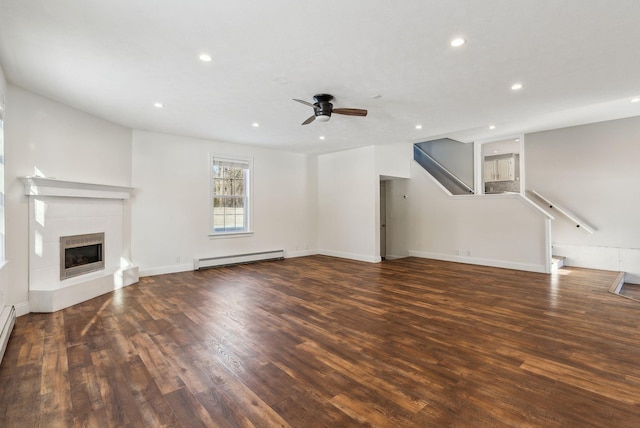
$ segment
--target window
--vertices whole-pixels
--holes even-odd
[[[225,235],[251,233],[251,217],[250,213],[251,203],[251,161],[244,159],[232,159],[213,156],[211,166],[211,198],[212,202],[211,219],[211,235]]]

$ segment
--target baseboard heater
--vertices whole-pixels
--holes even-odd
[[[0,364],[4,355],[8,342],[16,320],[16,314],[14,306],[5,306],[0,314]]]
[[[273,251],[268,251],[242,254],[226,256],[215,257],[195,259],[194,262],[194,270],[199,270],[209,268],[249,263],[261,261],[279,260],[284,259],[284,250],[275,250]]]

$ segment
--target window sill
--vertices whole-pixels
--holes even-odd
[[[208,235],[210,240],[211,239],[234,238],[248,237],[253,235],[254,231],[249,231],[247,232],[229,232],[211,233]]]

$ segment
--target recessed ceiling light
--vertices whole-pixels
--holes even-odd
[[[640,98],[638,97],[631,99],[631,102],[634,103],[640,102]]]
[[[206,53],[202,53],[201,55],[200,53],[199,59],[204,62],[211,62],[212,60],[212,56]]]
[[[515,91],[515,90],[519,90],[523,88],[523,84],[519,83],[514,83],[511,87],[511,89]]]
[[[459,47],[465,44],[466,40],[463,38],[456,38],[452,40],[451,39],[450,45],[453,47]]]
[[[164,104],[160,102],[155,102],[154,105],[154,107],[159,108],[163,108],[164,106]]]
[[[415,126],[415,129],[422,129],[422,125],[419,124]]]
[[[373,99],[380,99],[382,96],[380,94],[376,94],[371,97]]]
[[[493,130],[497,127],[494,125],[490,125],[489,128],[491,130]]]
[[[258,127],[260,126],[259,123],[255,122],[251,124],[253,125],[252,126],[257,128]]]
[[[320,136],[319,139],[321,140],[325,140],[325,136]]]

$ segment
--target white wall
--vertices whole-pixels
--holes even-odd
[[[286,257],[315,253],[315,195],[307,191],[316,187],[315,162],[303,155],[286,152],[150,132],[133,131],[133,185],[137,190],[132,202],[132,258],[139,265],[141,275],[191,270],[195,258],[220,256],[271,250],[284,249]],[[253,158],[253,235],[240,237],[209,238],[209,153],[230,156]]]
[[[63,180],[127,186],[131,185],[131,131],[127,129],[37,95],[12,85],[8,85],[6,103],[5,128],[5,163],[6,190],[5,201],[7,232],[6,236],[9,286],[7,292],[7,303],[16,305],[18,314],[28,311],[28,261],[29,247],[28,224],[28,198],[24,195],[23,186],[19,178],[40,173]]]
[[[566,265],[628,272],[627,282],[640,283],[640,201],[637,195],[640,188],[640,117],[629,118],[530,134],[525,135],[525,153],[527,188],[538,192],[574,214],[597,230],[593,235],[586,233],[557,213],[552,227],[552,237],[555,254],[567,256]]]
[[[318,158],[318,250],[323,254],[372,262],[380,261],[379,234],[379,178],[376,168],[376,154],[374,145],[362,148],[321,155]]]
[[[409,255],[445,260],[541,272],[546,271],[548,250],[546,246],[547,226],[544,215],[522,201],[519,195],[448,196],[418,164],[413,161],[412,166],[411,179],[406,184],[407,200],[400,199],[394,192],[393,204],[407,204],[406,208],[400,206],[399,211],[407,213],[392,221],[391,228],[401,227],[399,222],[409,222],[408,242]],[[406,189],[400,188],[400,192]]]
[[[8,282],[8,268],[4,260],[0,260],[0,313],[2,313],[3,307],[7,304]],[[0,115],[4,117],[6,86],[7,86],[5,77],[1,65],[0,68],[0,109],[2,112]],[[4,176],[0,178],[4,184],[6,181],[4,168],[0,171]],[[4,131],[0,128],[0,132]],[[2,136],[0,136],[0,140],[2,140]]]
[[[375,146],[376,168],[378,175],[385,177],[406,178],[410,178],[410,165],[412,161],[413,151],[413,145],[410,143],[398,143],[394,144]]]

